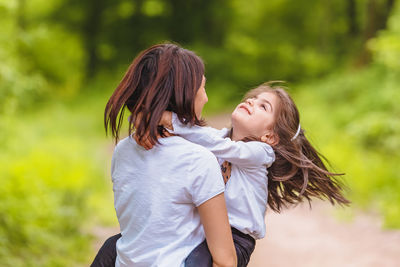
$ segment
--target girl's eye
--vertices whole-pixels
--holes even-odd
[[[267,110],[267,109],[265,105],[263,104],[261,106],[266,112]]]

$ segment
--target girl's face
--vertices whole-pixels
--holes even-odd
[[[201,85],[197,92],[195,97],[195,101],[194,105],[196,117],[199,119],[201,118],[202,111],[205,104],[206,103],[208,102],[208,98],[205,89],[205,84],[206,80],[204,76],[203,76]]]
[[[275,123],[279,99],[273,92],[263,92],[253,98],[250,98],[239,104],[232,113],[232,122],[233,134],[232,139],[239,140],[251,136],[261,138],[261,140],[270,143],[272,143],[264,138],[273,135],[273,127]]]

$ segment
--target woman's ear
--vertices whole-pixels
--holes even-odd
[[[261,137],[261,141],[266,143],[272,146],[277,145],[279,142],[279,137],[272,131],[268,131],[267,133],[262,136]]]

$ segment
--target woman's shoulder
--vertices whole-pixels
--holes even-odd
[[[164,140],[160,141],[161,145],[167,145],[170,147],[172,147],[175,153],[181,153],[191,157],[192,158],[207,158],[211,157],[215,158],[215,156],[206,148],[198,144],[196,144],[178,136],[172,136],[174,137],[169,137]]]
[[[203,162],[211,159],[216,161],[215,157],[209,150],[202,146],[191,142],[181,137],[177,136],[170,136],[172,137],[160,138],[159,140],[159,144],[156,144],[151,150],[147,150],[136,143],[136,142],[133,138],[129,137],[120,140],[116,146],[114,150],[114,154],[121,154],[121,153],[125,155],[130,154],[151,154],[156,157],[157,153],[161,157],[168,156],[171,160],[188,161],[197,163],[198,162]]]
[[[115,145],[114,152],[115,153],[119,151],[127,150],[131,150],[137,147],[139,147],[136,142],[132,137],[128,136],[118,141],[119,142]],[[145,149],[143,148],[142,148],[143,150]]]

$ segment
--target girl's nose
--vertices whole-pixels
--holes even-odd
[[[245,101],[251,106],[253,106],[254,102],[254,99],[250,98]]]

